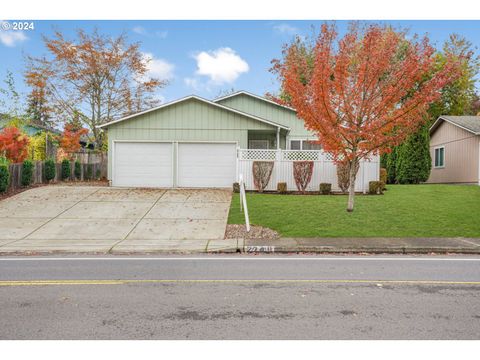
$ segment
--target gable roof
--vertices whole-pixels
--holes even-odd
[[[433,134],[443,121],[446,121],[476,135],[480,135],[480,116],[449,116],[443,115],[438,118],[430,128],[430,134]]]
[[[296,113],[296,111],[294,108],[284,105],[279,104],[274,101],[271,100],[264,97],[259,96],[246,91],[238,91],[231,94],[214,99],[213,102],[218,102],[229,98],[234,97],[241,95],[244,95],[252,97],[269,103],[288,110],[292,111]]]
[[[286,130],[290,130],[290,128],[281,124],[250,114],[213,102],[195,95],[191,95],[171,102],[169,102],[161,105],[144,111],[140,112],[97,126],[97,128],[105,128],[113,124],[123,121],[151,112],[182,102],[187,101],[193,99],[221,109],[241,115],[260,122],[268,124],[275,127],[281,128]]]

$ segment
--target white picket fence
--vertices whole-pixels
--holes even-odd
[[[255,190],[252,172],[253,161],[274,161],[274,166],[270,180],[265,190],[270,191],[274,191],[277,187],[277,183],[282,182],[286,182],[288,191],[296,191],[297,189],[293,174],[293,161],[313,161],[314,163],[312,178],[306,189],[308,191],[319,191],[319,183],[328,183],[332,184],[332,191],[339,191],[336,167],[331,155],[322,151],[314,150],[275,150],[253,149],[238,149],[237,158],[237,177],[242,173],[246,190]],[[367,192],[370,181],[375,181],[379,180],[380,161],[379,156],[375,156],[367,161],[361,161],[355,184],[356,191]]]

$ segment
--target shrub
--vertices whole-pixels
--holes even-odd
[[[79,161],[75,161],[74,166],[74,174],[76,179],[79,180],[81,179],[81,163]]]
[[[4,157],[0,157],[0,193],[5,192],[8,188],[10,178],[9,169],[9,165],[8,160]]]
[[[100,180],[101,176],[101,172],[100,168],[97,168],[96,173],[95,171],[96,179],[96,180]]]
[[[55,161],[52,159],[47,159],[44,164],[45,165],[44,167],[45,177],[47,181],[51,181],[51,180],[55,179],[56,173],[56,168]]]
[[[268,184],[273,170],[274,162],[272,161],[254,161],[252,168],[254,184],[255,188],[260,192],[264,190]]]
[[[87,164],[86,175],[87,176],[85,176],[87,180],[92,180],[93,178],[93,164]]]
[[[313,161],[295,161],[293,164],[293,173],[296,185],[298,189],[301,193],[305,193],[305,190],[311,180],[313,172],[313,168],[314,164]]]
[[[235,193],[239,193],[240,191],[240,184],[238,182],[234,182],[233,185],[233,192]]]
[[[320,194],[324,195],[328,195],[331,194],[331,184],[329,183],[320,183],[319,188],[319,190]]]
[[[66,180],[70,178],[71,172],[71,164],[69,160],[65,159],[63,159],[61,165],[61,176],[62,180]]]
[[[338,185],[343,193],[345,193],[348,191],[350,184],[350,164],[347,162],[342,162],[337,164],[337,173]],[[356,169],[355,172],[358,173],[359,168],[359,164],[357,161],[356,165]]]
[[[29,158],[31,158],[31,160],[38,161],[42,161],[46,159],[46,135],[43,131],[31,137],[30,136],[29,151]]]
[[[386,186],[385,185],[387,182],[387,172],[386,168],[380,168],[380,181],[384,183],[384,186],[382,190],[386,190]]]
[[[369,184],[369,194],[374,195],[379,195],[383,194],[383,187],[386,185],[381,181],[370,181]]]
[[[24,160],[26,161],[23,161],[22,170],[21,181],[21,185],[25,187],[29,186],[32,182],[33,170],[33,165],[32,161],[28,160]]]
[[[287,183],[285,182],[279,182],[277,185],[277,189],[278,193],[282,194],[286,194],[287,192]]]

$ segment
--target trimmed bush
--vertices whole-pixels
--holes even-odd
[[[87,164],[86,174],[85,178],[88,180],[92,180],[93,178],[93,164]]]
[[[31,160],[25,160],[22,165],[21,184],[21,185],[25,187],[29,186],[32,183],[33,169],[34,166]]]
[[[312,161],[293,161],[293,174],[297,188],[303,195],[305,192],[305,190],[311,180],[313,172],[314,162]]]
[[[281,194],[286,194],[287,192],[287,183],[285,182],[281,182],[277,183],[277,192]]]
[[[386,185],[381,181],[370,181],[369,184],[369,194],[374,195],[379,195],[383,194],[383,187]]]
[[[62,180],[66,180],[70,178],[71,172],[71,165],[69,160],[65,159],[63,159],[61,165],[61,176]]]
[[[55,179],[56,171],[56,165],[54,160],[52,159],[47,159],[44,164],[44,169],[45,177],[47,181],[51,181],[51,180]]]
[[[350,182],[350,163],[346,162],[342,162],[337,164],[337,171],[338,185],[343,193],[345,193],[349,190]],[[355,173],[358,173],[359,167],[359,162],[356,163]]]
[[[319,188],[320,195],[321,194],[323,195],[327,195],[331,194],[331,186],[333,186],[329,183],[320,183]]]
[[[98,167],[95,174],[96,176],[96,180],[100,180],[101,176],[101,171]]]
[[[267,186],[271,176],[273,169],[274,165],[274,161],[254,161],[252,166],[252,170],[254,183],[255,188],[261,193]]]
[[[235,193],[239,193],[240,191],[240,186],[238,182],[234,182],[233,185],[233,192]]]
[[[74,174],[76,179],[79,180],[81,179],[81,163],[79,161],[75,161],[74,166]]]
[[[5,192],[8,188],[10,178],[9,169],[9,165],[7,159],[3,157],[0,157],[0,193],[1,193]]]

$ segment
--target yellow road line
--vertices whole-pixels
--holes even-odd
[[[103,280],[100,279],[96,280],[6,280],[0,281],[0,286],[29,286],[62,285],[120,285],[131,284],[154,283],[295,283],[293,284],[302,283],[335,284],[381,284],[414,285],[424,284],[425,285],[480,285],[480,281],[462,281],[408,280],[366,280],[332,279],[150,279],[123,279]]]

